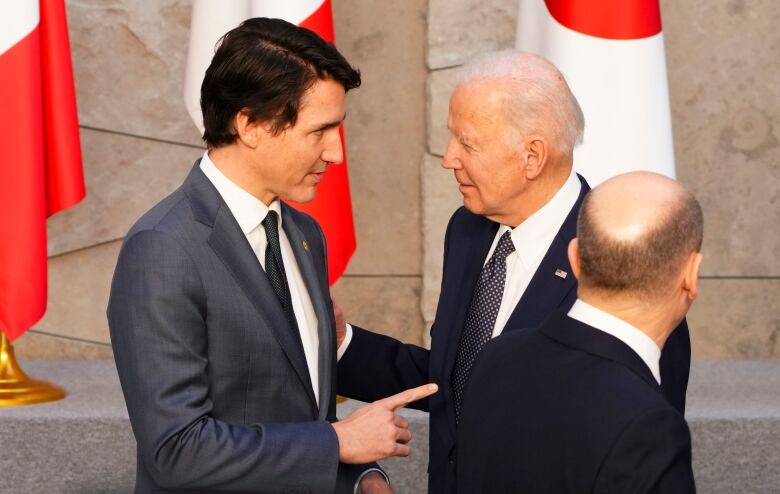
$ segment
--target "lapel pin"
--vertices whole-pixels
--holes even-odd
[[[557,276],[561,278],[562,279],[566,279],[568,275],[568,273],[567,272],[560,269],[556,269],[555,274],[555,276]]]
[[[309,251],[309,247],[307,242],[308,241],[304,240],[302,241],[302,245],[305,251],[307,252]]]

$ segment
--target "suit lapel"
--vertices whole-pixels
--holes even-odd
[[[305,357],[300,344],[294,336],[277,297],[274,292],[261,265],[234,217],[222,200],[219,194],[200,169],[198,160],[188,179],[190,186],[185,192],[191,202],[196,219],[213,228],[207,242],[232,275],[254,306],[262,322],[271,332],[284,352],[307,392],[315,408],[316,403]]]
[[[455,283],[457,294],[455,298],[455,314],[449,325],[449,330],[447,342],[447,350],[444,361],[443,377],[449,381],[450,375],[453,369],[459,344],[464,328],[467,315],[485,259],[500,225],[483,217],[477,217],[478,225],[465,237],[463,247],[459,249],[449,262],[453,268],[462,272],[460,279],[448,280],[448,284]]]
[[[605,332],[569,317],[564,311],[558,311],[550,317],[539,330],[551,338],[567,346],[578,349],[596,356],[619,363],[627,367],[660,393],[660,386],[653,376],[651,371],[642,359],[627,345],[617,338]]]
[[[580,176],[581,189],[577,200],[564,221],[552,243],[522,296],[506,323],[504,330],[509,331],[517,329],[537,327],[557,308],[570,292],[576,288],[576,280],[572,272],[567,253],[569,243],[576,235],[576,226],[578,213],[585,196],[590,189],[584,179]]]
[[[481,272],[486,257],[500,225],[483,217],[473,215],[472,220],[476,222],[467,229],[458,244],[452,245],[446,267],[447,285],[454,287],[454,297],[444,307],[452,312],[441,319],[443,330],[447,331],[446,348],[441,371],[442,380],[440,384],[446,400],[452,404],[450,377],[453,370],[459,344],[464,328],[466,319],[478,278]],[[445,406],[450,432],[450,437],[454,440],[456,432],[454,406]],[[440,325],[438,312],[436,325]]]
[[[306,238],[294,219],[289,206],[282,202],[282,225],[290,243],[303,278],[317,317],[318,325],[319,352],[318,363],[319,387],[319,420],[326,420],[328,413],[328,405],[330,401],[330,396],[333,391],[331,387],[335,352],[334,343],[335,330],[331,325],[332,313],[323,295],[329,291],[327,281],[317,274],[313,259],[312,250],[320,243],[318,238]],[[325,253],[317,253],[323,257]],[[320,232],[314,232],[318,237]]]

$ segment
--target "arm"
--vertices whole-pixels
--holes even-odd
[[[351,335],[344,344],[346,348],[339,348],[339,353],[343,353],[338,362],[338,379],[337,392],[342,395],[363,401],[371,401],[403,390],[430,382],[429,368],[430,351],[417,345],[406,344],[387,336],[365,330],[353,325],[351,329]],[[443,264],[445,272],[448,264],[449,245],[456,218],[465,209],[461,207],[451,217],[445,233]],[[424,399],[410,405],[409,407],[429,412],[428,400]],[[436,321],[430,331],[432,339],[436,338]]]
[[[116,362],[133,430],[138,443],[140,460],[158,485],[169,488],[250,491],[261,488],[275,490],[308,487],[314,492],[330,492],[335,484],[339,453],[339,442],[333,427],[326,422],[234,425],[213,418],[207,374],[208,358],[205,293],[195,263],[175,240],[161,232],[143,231],[129,238],[121,251],[113,281],[108,310],[109,323]]]
[[[595,483],[594,493],[632,493],[679,494],[696,493],[691,463],[691,443],[689,430],[682,416],[670,409],[649,411],[630,423],[617,439],[601,468]]]
[[[401,392],[406,389],[423,385],[429,382],[429,350],[414,345],[401,343],[393,338],[352,326],[352,338],[346,351],[338,363],[338,394],[363,401],[374,401],[383,397]],[[416,408],[424,411],[428,410],[428,403],[426,399],[411,404],[410,408]]]

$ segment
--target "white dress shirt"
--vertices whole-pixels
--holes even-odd
[[[281,207],[278,198],[268,206],[233,182],[222,173],[210,159],[206,151],[200,163],[200,168],[220,194],[252,247],[261,265],[265,270],[265,250],[268,242],[262,222],[270,210],[277,212],[281,253],[295,315],[316,400],[319,406],[318,352],[319,348],[318,321],[314,308],[288,238],[282,227]]]
[[[516,251],[506,257],[506,279],[501,303],[494,327],[493,337],[500,335],[512,313],[526,290],[566,218],[576,202],[582,185],[573,169],[566,182],[545,205],[515,228],[503,224],[499,228],[482,266],[488,262],[494,251],[501,236],[507,231],[511,231],[511,239]]]
[[[505,325],[524,293],[563,223],[576,202],[581,190],[581,183],[573,169],[564,184],[546,204],[514,229],[506,225],[500,226],[486,257],[483,261],[483,266],[488,262],[494,251],[501,236],[507,231],[511,231],[511,238],[516,250],[506,258],[506,278],[502,300],[493,330],[493,337],[498,336],[503,330]],[[338,350],[337,356],[339,360],[346,351],[352,339],[352,327],[348,324],[345,338]]]
[[[581,300],[577,299],[568,313],[569,317],[609,334],[617,338],[627,345],[638,355],[651,371],[656,381],[661,384],[660,369],[660,363],[661,351],[657,344],[646,334],[627,322]]]

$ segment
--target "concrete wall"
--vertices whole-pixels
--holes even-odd
[[[780,358],[780,145],[780,32],[775,27],[780,18],[780,5],[776,1],[704,0],[681,2],[661,0],[669,75],[678,178],[690,187],[701,201],[705,216],[704,260],[700,296],[689,315],[695,359],[743,359]],[[517,12],[517,0],[430,0],[428,34],[428,148],[422,167],[424,263],[422,309],[427,324],[433,319],[440,281],[441,247],[444,228],[451,211],[461,202],[450,173],[437,168],[447,144],[446,114],[455,68],[480,51],[513,47]]]
[[[179,185],[203,150],[200,138],[185,110],[181,94],[192,1],[181,0],[68,0],[67,5],[88,195],[82,203],[49,219],[49,305],[45,318],[15,343],[18,357],[54,359],[111,358],[111,351],[105,314],[111,277],[123,235],[141,214]],[[348,96],[346,132],[358,248],[347,273],[332,290],[351,321],[419,343],[424,329],[418,305],[421,286],[421,244],[419,164],[425,148],[425,1],[333,0],[337,45],[351,62],[363,70],[363,87]]]
[[[447,141],[446,114],[454,69],[476,52],[513,46],[517,0],[409,0],[402,2],[333,0],[337,45],[364,73],[364,86],[348,97],[347,139],[358,248],[345,277],[334,288],[334,294],[352,322],[415,342],[422,341],[425,323],[432,320],[438,295],[443,231],[449,216],[461,200],[451,175],[438,166]],[[678,176],[701,198],[706,220],[704,276],[700,298],[690,315],[695,358],[780,358],[780,200],[780,30],[780,5],[774,0],[690,0],[686,2],[662,1]],[[49,220],[49,309],[44,319],[16,343],[17,354],[25,358],[107,358],[111,356],[104,312],[110,279],[122,236],[138,216],[179,184],[202,151],[201,142],[184,109],[181,93],[191,0],[82,0],[67,2],[88,192],[85,202]]]

